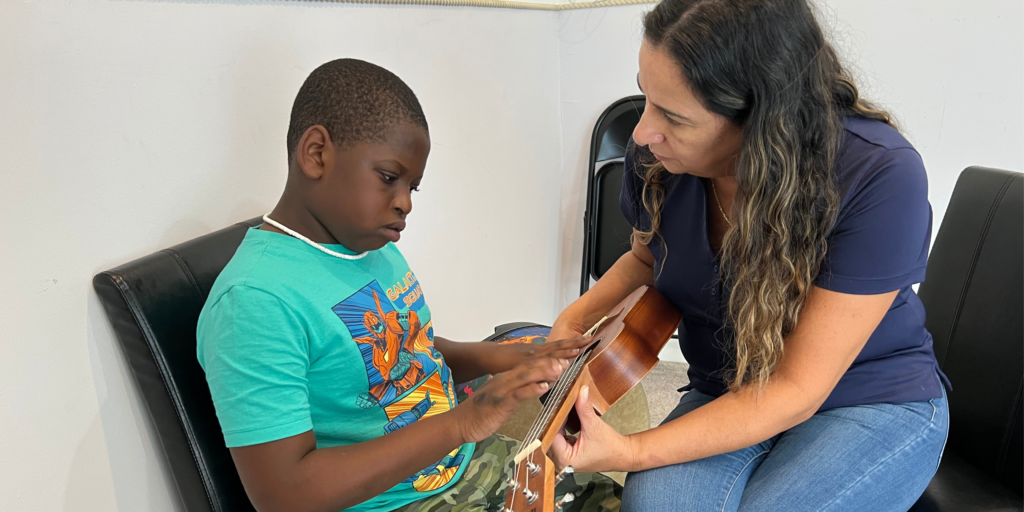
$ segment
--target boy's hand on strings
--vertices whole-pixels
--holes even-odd
[[[585,337],[577,336],[567,339],[561,339],[557,341],[549,341],[543,344],[521,343],[513,343],[498,346],[501,351],[499,358],[505,359],[512,367],[534,359],[543,358],[553,358],[566,360],[570,363],[575,357],[593,341],[593,337]]]
[[[547,391],[569,365],[568,360],[551,357],[536,357],[505,372],[496,374],[491,378],[469,398],[453,410],[458,419],[456,423],[464,442],[479,442],[491,435],[506,421],[518,405],[525,400],[538,397]]]
[[[636,449],[632,446],[633,437],[621,435],[604,421],[593,408],[589,399],[589,387],[584,386],[580,391],[575,404],[575,408],[580,420],[580,433],[576,436],[567,436],[564,428],[555,437],[548,453],[559,470],[571,465],[576,472],[617,471],[631,471],[635,465]]]
[[[455,382],[465,382],[487,374],[494,375],[509,371],[518,366],[532,360],[553,358],[571,361],[579,352],[591,342],[591,338],[578,338],[554,341],[542,344],[520,343],[510,343],[502,344],[491,342],[455,342],[435,335],[434,342],[435,346],[441,353],[452,372]]]

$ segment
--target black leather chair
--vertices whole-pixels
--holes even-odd
[[[1024,205],[1024,174],[971,166],[960,175],[929,258],[926,280],[918,289],[927,312],[926,326],[934,337],[936,357],[954,387],[948,394],[951,421],[947,445],[939,470],[912,512],[1021,511],[1024,462],[1022,407],[1024,383]]]
[[[246,512],[255,510],[249,502],[223,438],[203,371],[196,358],[196,326],[201,309],[216,278],[233,255],[248,228],[259,224],[261,219],[252,219],[153,254],[95,276],[93,283],[120,343],[144,400],[166,457],[180,498],[188,512]]]

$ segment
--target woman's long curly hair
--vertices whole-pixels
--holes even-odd
[[[732,212],[734,218],[721,246],[722,277],[727,296],[726,332],[735,351],[728,385],[733,392],[749,382],[763,387],[782,358],[784,338],[792,331],[826,252],[826,238],[834,224],[840,201],[833,169],[842,138],[842,118],[853,114],[893,124],[889,115],[859,98],[858,90],[826,40],[807,0],[664,0],[644,17],[645,41],[670,55],[705,108],[742,127],[743,139],[735,170],[738,189]],[[650,230],[635,232],[641,242],[648,243],[659,236],[660,212],[664,197],[663,164],[647,165],[642,197],[651,218]]]

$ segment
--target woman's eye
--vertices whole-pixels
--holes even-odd
[[[667,115],[665,115],[665,119],[672,125],[677,126],[681,124],[677,121],[676,121],[669,116]]]

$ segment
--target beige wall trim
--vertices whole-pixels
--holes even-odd
[[[415,5],[474,7],[533,10],[554,11],[560,11],[621,6],[643,4],[654,4],[659,0],[604,0],[588,2],[558,4],[538,3],[498,0],[320,0],[330,2],[360,4]]]

